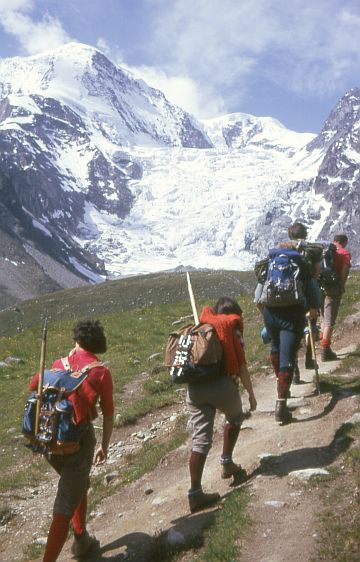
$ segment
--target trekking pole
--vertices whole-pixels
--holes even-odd
[[[196,324],[199,324],[199,319],[196,307],[195,299],[194,294],[192,288],[189,272],[186,273],[187,279],[188,289],[191,303],[193,315],[194,319]]]
[[[315,348],[314,340],[312,330],[311,320],[308,316],[308,325],[310,342],[312,353],[312,358],[314,363],[315,375],[316,393],[320,395],[320,385],[318,367]]]
[[[38,433],[39,429],[39,419],[42,402],[42,391],[44,375],[45,363],[46,346],[47,334],[47,320],[45,317],[43,324],[41,344],[40,361],[40,366],[38,383],[37,396],[35,424],[35,437]]]

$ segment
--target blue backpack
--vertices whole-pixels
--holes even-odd
[[[40,403],[38,429],[36,433],[36,414],[38,399],[38,392],[32,392],[29,396],[25,405],[22,424],[22,433],[30,441],[27,445],[34,452],[44,454],[66,455],[78,451],[80,447],[81,426],[75,423],[73,404],[69,399],[70,395],[78,389],[87,377],[91,368],[103,365],[98,360],[77,371],[72,371],[67,358],[62,360],[65,369],[45,369]]]
[[[304,261],[301,255],[297,250],[288,248],[274,248],[269,251],[267,274],[259,302],[269,307],[279,307],[301,305],[305,305],[304,284]]]

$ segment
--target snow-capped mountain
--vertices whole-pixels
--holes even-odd
[[[317,149],[325,153],[314,182],[315,193],[324,195],[331,206],[331,210],[322,231],[325,236],[330,236],[334,230],[340,228],[348,233],[356,263],[360,260],[359,244],[360,224],[360,95],[360,89],[354,89],[343,97],[328,117],[320,134],[309,146],[309,150]]]
[[[77,43],[71,43],[59,49],[32,57],[0,60],[0,230],[20,247],[49,278],[63,286],[74,284],[64,272],[95,282],[105,277],[170,269],[180,265],[213,268],[248,269],[273,241],[285,236],[287,227],[295,218],[308,223],[311,238],[328,237],[339,230],[346,231],[354,241],[358,239],[359,228],[356,202],[359,198],[359,116],[360,90],[353,90],[344,96],[332,113],[318,136],[290,131],[274,119],[237,113],[201,123],[181,109],[168,102],[164,95],[115,65],[96,49]],[[360,251],[351,243],[355,259],[359,259]]]

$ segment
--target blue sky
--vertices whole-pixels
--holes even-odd
[[[298,131],[319,132],[326,118],[337,102],[349,89],[360,86],[360,0],[0,0],[0,57],[31,55],[60,45],[68,41],[79,41],[99,48],[116,63],[127,68],[153,86],[162,90],[169,99],[201,119],[238,111],[277,118],[287,127]]]

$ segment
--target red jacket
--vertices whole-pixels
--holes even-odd
[[[76,423],[87,423],[97,417],[96,403],[99,397],[101,411],[104,416],[110,416],[114,414],[113,391],[113,384],[111,375],[109,369],[104,366],[99,366],[90,370],[88,376],[78,389],[68,397],[74,405],[75,419]],[[80,369],[99,359],[90,352],[81,349],[70,353],[68,359],[71,367],[74,371]],[[30,391],[37,390],[38,384],[39,372],[32,379],[29,386]],[[52,368],[63,369],[64,367],[60,358],[53,363]]]
[[[344,267],[349,268],[351,267],[351,255],[349,251],[345,248],[341,246],[341,244],[335,242],[336,248],[336,253],[334,259],[334,270],[341,280]]]
[[[235,314],[215,314],[212,308],[205,306],[202,311],[200,318],[200,322],[209,323],[214,327],[218,337],[223,346],[226,373],[230,375],[239,375],[240,367],[247,362],[246,361],[242,338],[243,332],[243,323],[241,317]]]

